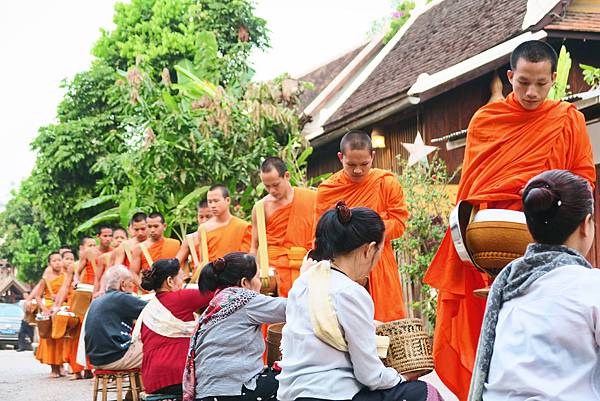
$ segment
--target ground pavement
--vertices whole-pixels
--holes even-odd
[[[31,351],[21,352],[19,353],[13,350],[0,350],[0,401],[16,400],[21,401],[86,401],[92,399],[93,380],[80,380],[72,381],[65,377],[54,379],[49,379],[50,367],[39,363],[34,357]],[[422,378],[426,381],[436,386],[446,401],[457,401],[456,397],[449,392],[440,382],[434,372]]]

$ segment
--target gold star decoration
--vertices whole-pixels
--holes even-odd
[[[423,141],[422,136],[418,130],[414,143],[402,143],[403,147],[409,152],[408,166],[412,166],[418,162],[423,162],[426,164],[428,164],[427,156],[438,148],[434,146],[425,145]]]

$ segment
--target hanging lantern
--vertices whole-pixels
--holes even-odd
[[[386,146],[385,141],[385,137],[382,130],[378,129],[379,128],[374,128],[372,131],[371,136],[372,144],[373,148],[377,149],[380,148],[385,148]]]

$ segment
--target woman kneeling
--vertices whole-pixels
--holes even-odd
[[[339,400],[420,401],[440,399],[436,389],[420,381],[407,381],[413,377],[403,377],[393,369],[384,366],[377,353],[373,302],[367,291],[357,281],[364,279],[379,260],[383,244],[385,228],[382,220],[376,212],[367,208],[348,208],[342,201],[333,209],[329,210],[322,216],[317,225],[315,246],[309,256],[313,259],[305,262],[302,275],[296,280],[289,294],[285,325],[282,336],[282,373],[278,376],[279,384],[278,399],[283,401],[302,400]]]
[[[267,400],[275,398],[277,387],[275,372],[270,369],[264,369],[263,356],[265,349],[261,326],[265,324],[281,322],[285,320],[286,299],[260,295],[261,282],[254,256],[237,252],[228,254],[205,266],[200,275],[199,288],[202,293],[217,291],[209,306],[200,318],[196,330],[192,338],[184,375],[184,401],[201,400]]]

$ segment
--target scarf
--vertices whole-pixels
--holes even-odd
[[[142,322],[152,331],[162,336],[172,338],[183,338],[190,337],[194,331],[196,324],[192,321],[185,322],[177,318],[155,297],[149,301],[140,314],[136,322],[132,335],[133,341],[139,341],[142,326]]]
[[[195,363],[196,349],[198,338],[206,332],[211,327],[227,318],[250,302],[259,293],[239,287],[229,287],[216,292],[208,307],[200,317],[191,338],[190,345],[185,365],[182,383],[183,389],[183,401],[195,401],[196,397],[196,368]]]
[[[524,256],[515,260],[507,265],[495,279],[488,296],[483,325],[480,336],[473,374],[470,387],[469,401],[481,401],[485,382],[488,376],[496,334],[496,326],[498,321],[499,313],[503,303],[520,296],[538,279],[557,268],[574,265],[592,268],[588,261],[576,251],[561,245],[550,245],[533,243],[529,245]]]

